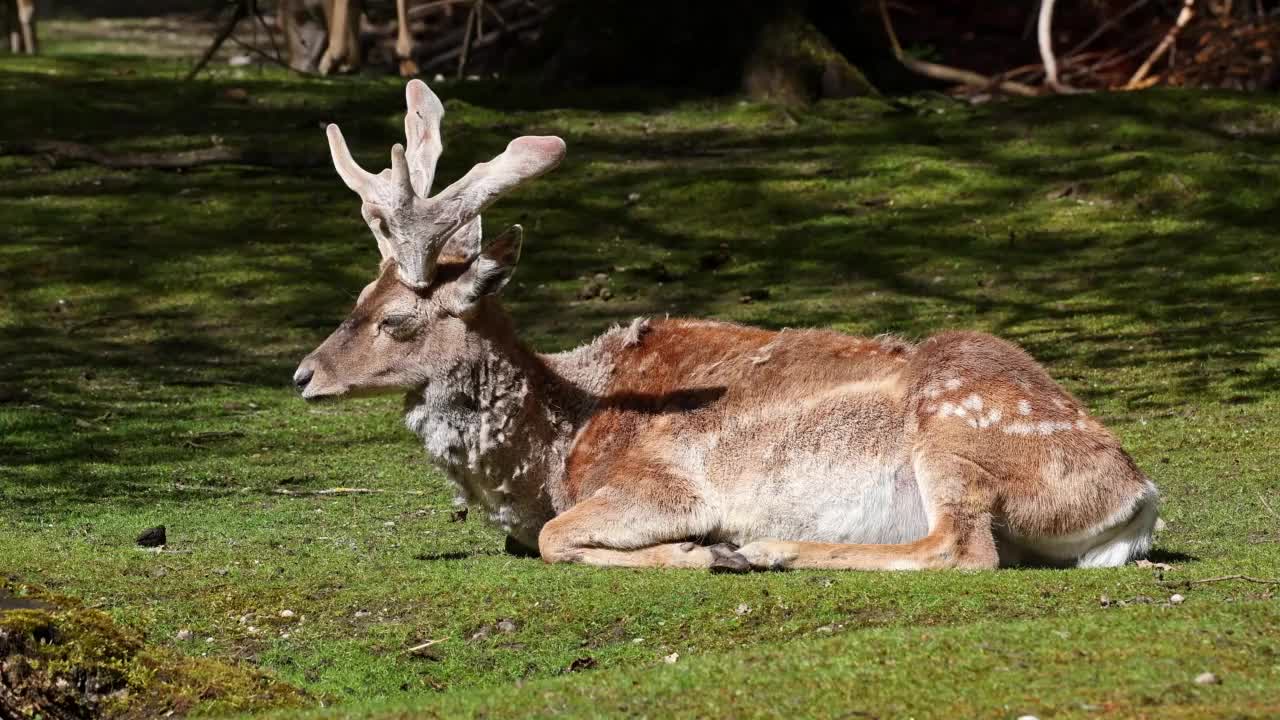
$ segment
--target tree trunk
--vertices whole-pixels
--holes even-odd
[[[529,66],[546,66],[546,79],[554,84],[647,86],[706,92],[747,92],[752,98],[787,103],[804,103],[819,99],[876,93],[874,88],[814,19],[857,23],[855,12],[833,13],[822,2],[811,5],[803,0],[702,0],[693,3],[682,0],[562,0],[553,12]],[[843,36],[851,35],[845,28],[839,28]]]

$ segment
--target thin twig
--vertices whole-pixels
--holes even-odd
[[[442,643],[448,639],[447,637],[444,638],[429,640],[423,643],[401,651],[400,655],[418,653],[436,644]]]
[[[1221,582],[1234,581],[1240,581],[1258,584],[1273,585],[1280,585],[1280,579],[1264,578],[1260,578],[1239,574],[1229,575],[1199,579],[1184,580],[1162,583],[1168,586],[1189,586]]]
[[[1273,517],[1280,521],[1280,514],[1277,514],[1276,510],[1266,501],[1264,495],[1259,492],[1258,497],[1259,501],[1272,517]]]
[[[504,36],[536,25],[543,20],[543,16],[536,16],[515,22],[503,29],[493,31],[481,37],[476,38],[471,44],[471,50],[477,50],[492,44]],[[455,47],[430,57],[421,65],[425,70],[445,64],[458,57],[462,51],[461,47]]]
[[[1065,56],[1073,56],[1077,54],[1120,22],[1126,17],[1147,4],[1150,0],[1136,0],[1132,4],[1116,15],[1104,22],[1088,36],[1069,51]]]
[[[333,488],[312,491],[308,490],[291,490],[284,488],[276,488],[272,493],[289,496],[334,496],[380,494],[386,494],[390,492],[382,489],[351,487],[337,487]],[[408,491],[398,491],[392,494],[421,496],[427,494],[423,491]]]
[[[230,37],[241,20],[246,16],[248,0],[239,0],[236,4],[235,10],[227,23],[220,30],[211,44],[195,65],[186,76],[185,80],[189,81],[195,78],[198,74],[208,63],[226,40]]]
[[[241,40],[233,35],[228,39],[234,44],[241,48],[261,57],[265,61],[288,69],[292,69],[279,55],[273,56],[254,45]]]
[[[483,0],[475,0],[469,13],[466,21],[460,57],[456,73],[457,80],[463,78],[467,62],[478,12],[482,4]]]
[[[1185,0],[1184,5],[1175,22],[1156,48],[1130,79],[1124,89],[1137,89],[1150,71],[1155,62],[1159,60],[1175,41],[1182,28],[1189,23],[1195,13],[1195,0]]]
[[[908,69],[924,76],[977,88],[995,88],[1010,94],[1030,97],[1040,95],[1039,91],[1034,87],[1021,83],[989,77],[971,71],[919,60],[911,57],[902,49],[892,25],[885,0],[879,0],[879,10],[883,25],[895,57]]]

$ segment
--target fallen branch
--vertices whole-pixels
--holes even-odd
[[[994,88],[1009,94],[1029,97],[1041,94],[1036,88],[1022,83],[985,76],[975,72],[920,60],[910,57],[902,48],[892,25],[885,0],[879,0],[879,12],[894,55],[903,66],[916,73],[931,78],[978,88]]]
[[[1084,91],[1065,84],[1059,79],[1058,70],[1058,64],[1052,48],[1052,22],[1055,0],[1041,0],[1038,22],[1037,38],[1038,46],[1044,68],[1046,86],[1052,91],[1062,94],[1076,94]]]
[[[538,15],[523,20],[511,23],[499,30],[492,31],[473,40],[470,45],[470,50],[474,51],[492,44],[503,37],[537,25],[544,20],[544,16]],[[456,46],[451,49],[430,56],[423,64],[423,68],[428,69],[440,66],[458,58],[462,53],[463,47]]]
[[[1187,25],[1194,16],[1195,12],[1194,5],[1196,0],[1185,0],[1184,5],[1177,18],[1173,27],[1169,30],[1156,48],[1138,69],[1126,84],[1125,89],[1138,89],[1143,86],[1142,82],[1153,66],[1170,48],[1183,28]]]
[[[30,143],[0,143],[0,155],[43,155],[59,160],[88,162],[115,169],[184,169],[215,164],[235,164],[290,169],[317,167],[325,164],[314,157],[303,158],[259,149],[246,149],[224,146],[182,151],[132,152],[112,152],[87,144],[68,141],[39,141]]]

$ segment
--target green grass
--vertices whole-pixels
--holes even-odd
[[[0,139],[77,140],[120,150],[170,150],[224,143],[269,148],[317,163],[301,171],[228,166],[183,172],[121,171],[0,154],[0,571],[104,610],[127,631],[176,656],[256,667],[306,691],[322,716],[555,716],[1076,717],[1260,717],[1280,714],[1280,613],[1274,584],[1176,582],[1229,574],[1280,576],[1280,154],[1280,99],[1177,91],[1047,99],[971,107],[940,99],[836,102],[790,112],[728,99],[669,101],[645,93],[555,94],[501,82],[437,86],[448,110],[442,178],[454,178],[519,134],[560,133],[570,144],[565,165],[488,212],[486,227],[525,223],[527,252],[506,297],[529,340],[544,350],[567,348],[638,314],[706,315],[775,327],[815,326],[920,337],[945,328],[986,329],[1022,343],[1116,430],[1165,495],[1158,557],[1173,570],[1049,571],[905,574],[805,572],[735,576],[551,566],[502,554],[502,535],[478,522],[450,523],[450,492],[399,420],[396,398],[308,407],[288,387],[294,364],[336,325],[375,270],[377,253],[352,196],[328,167],[320,124],[339,120],[359,159],[377,169],[400,134],[402,84],[390,79],[299,80],[271,71],[218,70],[215,79],[182,84],[176,62],[68,53],[34,60],[0,57]],[[169,527],[165,553],[136,549],[132,538],[157,523]],[[607,272],[612,301],[575,299],[587,277]],[[345,497],[304,493],[340,485],[382,491]],[[730,261],[711,272],[701,259],[725,249]],[[403,651],[429,639],[442,640],[423,655]],[[1220,685],[1195,685],[1199,673],[1217,673]]]

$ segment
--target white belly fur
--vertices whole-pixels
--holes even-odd
[[[878,544],[911,542],[928,534],[927,520],[918,486],[912,468],[904,463],[878,462],[839,464],[811,456],[793,459],[767,477],[745,468],[737,482],[715,489],[724,512],[716,535],[717,539],[741,545],[755,540],[770,539],[833,543],[859,543]]]

